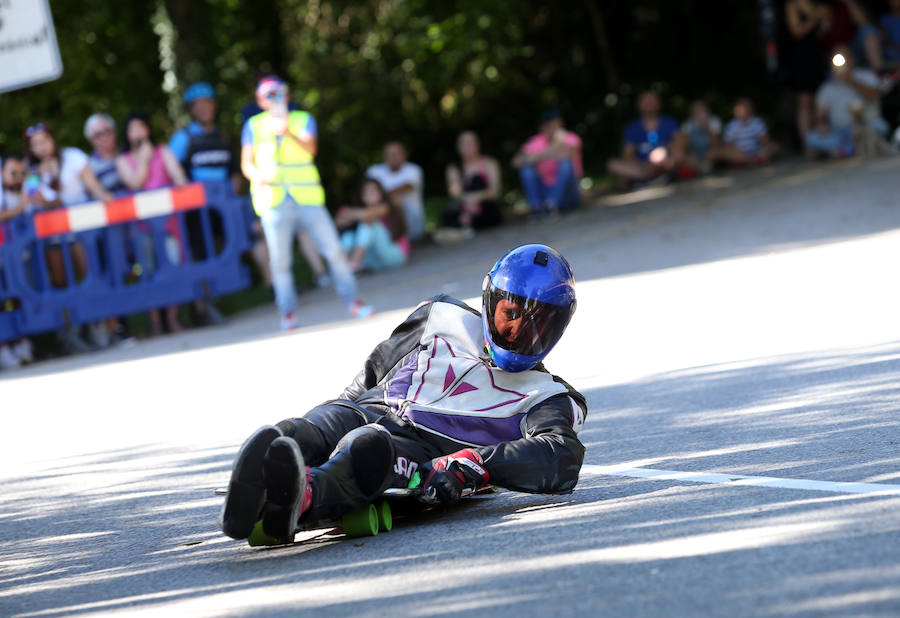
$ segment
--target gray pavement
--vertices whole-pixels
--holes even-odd
[[[282,336],[273,308],[254,310],[221,327],[143,342],[132,348],[48,362],[0,378],[0,615],[38,616],[114,614],[225,615],[446,615],[470,611],[502,616],[589,615],[658,616],[900,616],[900,497],[613,476],[587,472],[570,496],[536,496],[504,492],[465,500],[458,508],[417,517],[378,537],[342,541],[318,539],[286,548],[255,549],[220,536],[213,523],[221,500],[211,492],[225,482],[236,446],[255,426],[300,412],[335,394],[352,376],[364,356],[420,299],[441,291],[472,299],[491,260],[518,242],[543,241],[562,250],[577,269],[579,309],[566,336],[546,364],[585,393],[591,409],[582,436],[589,465],[900,485],[900,301],[894,265],[900,262],[900,160],[818,166],[790,164],[611,198],[551,225],[510,225],[457,247],[426,247],[409,269],[361,279],[362,290],[381,312],[367,322],[346,321],[331,290],[305,294],[301,330]]]

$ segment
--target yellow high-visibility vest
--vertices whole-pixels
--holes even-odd
[[[280,139],[280,144],[267,119],[269,113],[265,111],[250,118],[248,122],[253,138],[254,166],[265,172],[276,170],[275,182],[269,184],[251,183],[250,191],[255,211],[261,216],[271,208],[279,206],[288,193],[300,205],[325,206],[325,196],[318,171],[313,161],[313,156],[305,150],[292,138],[285,136]],[[303,111],[290,111],[288,119],[288,130],[295,135],[301,135],[305,130],[310,113]]]

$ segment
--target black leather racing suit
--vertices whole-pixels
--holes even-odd
[[[421,304],[392,334],[372,351],[358,375],[337,400],[320,405],[301,418],[288,419],[277,424],[284,433],[295,437],[311,470],[314,500],[310,521],[336,516],[363,505],[389,486],[404,486],[420,463],[465,448],[474,448],[481,456],[492,485],[529,493],[567,493],[576,486],[585,448],[576,436],[586,417],[586,399],[563,380],[546,372],[541,364],[527,372],[507,373],[494,366],[485,353],[480,314],[460,301],[441,295]],[[363,449],[353,453],[339,440],[349,432],[369,424],[377,424],[389,432],[394,451],[389,467],[372,466]],[[367,482],[360,482],[359,477],[374,474]],[[365,491],[357,491],[353,485],[366,485]],[[343,459],[357,459],[352,466]]]

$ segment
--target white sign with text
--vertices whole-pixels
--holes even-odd
[[[53,80],[61,76],[63,69],[48,0],[0,0],[0,92],[6,92]]]

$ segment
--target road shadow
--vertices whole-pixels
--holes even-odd
[[[900,498],[892,498],[585,475],[571,495],[539,496],[506,492],[469,499],[456,508],[433,512],[377,537],[347,541],[326,541],[259,550],[222,537],[213,524],[222,500],[211,492],[226,479],[237,442],[190,448],[150,445],[136,449],[115,449],[66,459],[37,474],[0,482],[0,517],[5,533],[0,545],[0,614],[31,616],[79,615],[110,611],[186,614],[347,615],[443,615],[471,611],[520,616],[582,613],[620,615],[797,615],[896,614],[900,609],[898,539]],[[885,413],[899,397],[900,342],[870,348],[772,358],[672,372],[636,382],[586,390],[591,412],[582,434],[589,464],[626,463],[651,467],[861,481],[897,482],[900,417]]]
[[[409,264],[401,269],[359,277],[361,296],[399,323],[411,307],[440,292],[467,299],[479,295],[484,274],[502,252],[525,242],[542,242],[560,249],[573,264],[578,282],[785,250],[876,233],[900,227],[900,210],[895,208],[894,196],[900,187],[900,157],[867,162],[851,161],[827,164],[791,162],[760,169],[739,171],[663,187],[604,197],[559,220],[534,223],[513,221],[501,228],[484,231],[467,243],[446,246],[428,245],[417,247]],[[227,326],[196,330],[140,342],[134,347],[48,361],[16,372],[0,372],[0,382],[175,353],[282,337],[302,337],[305,332],[351,323],[332,288],[305,291],[300,298],[301,329],[288,334],[279,333],[275,306],[257,308],[232,318]],[[394,324],[384,328],[386,337]]]
[[[581,436],[600,464],[633,462],[638,466],[691,470],[726,466],[730,473],[762,474],[758,461],[765,462],[765,474],[840,481],[899,482],[900,473],[900,417],[895,413],[900,394],[900,342],[866,348],[801,354],[688,369],[651,376],[637,381],[589,391],[589,407],[596,420]]]

